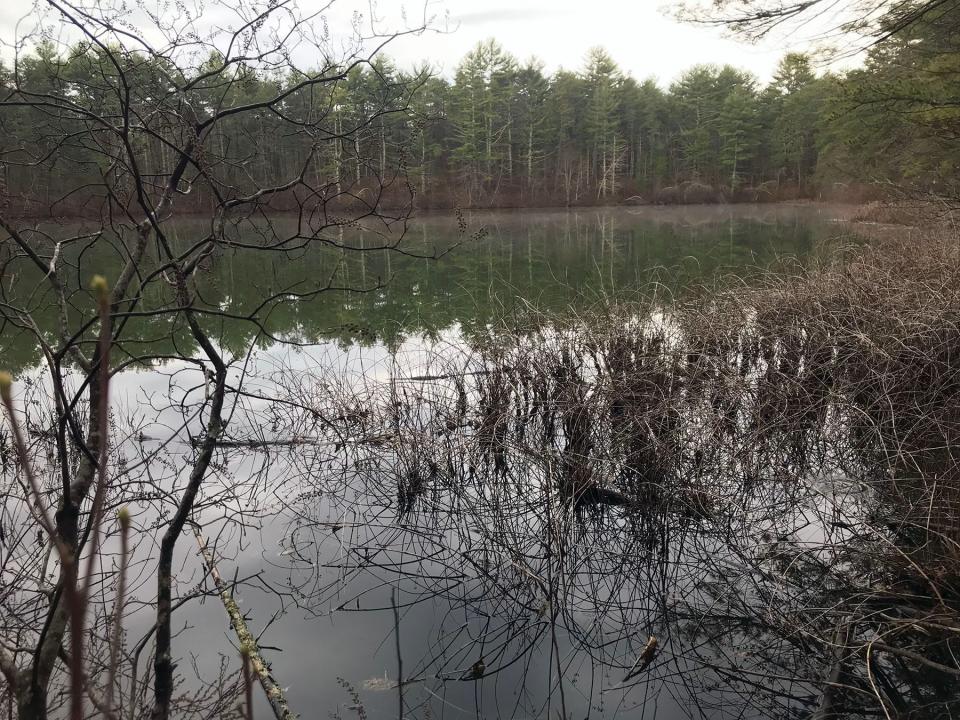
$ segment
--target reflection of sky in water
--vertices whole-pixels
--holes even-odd
[[[397,592],[404,674],[405,715],[456,717],[544,717],[557,715],[562,701],[570,717],[657,717],[672,720],[710,708],[710,717],[738,716],[744,698],[731,698],[728,708],[713,676],[685,659],[685,650],[703,643],[705,634],[734,655],[747,630],[704,628],[696,617],[666,619],[704,591],[698,586],[726,561],[722,541],[694,526],[678,533],[662,527],[654,545],[638,545],[630,521],[615,511],[580,529],[581,564],[568,569],[591,577],[593,584],[572,591],[566,618],[551,628],[544,608],[517,606],[514,599],[487,591],[482,559],[469,577],[447,563],[464,536],[481,538],[492,529],[449,526],[418,509],[409,519],[398,518],[387,487],[375,497],[336,496],[336,489],[307,504],[297,494],[305,488],[282,481],[294,467],[283,451],[233,453],[228,472],[241,481],[262,476],[256,499],[278,513],[219,535],[226,519],[243,510],[243,496],[198,511],[206,535],[219,541],[223,577],[252,578],[236,594],[282,685],[289,687],[289,701],[302,717],[355,716],[349,693],[337,683],[341,677],[359,690],[368,717],[398,716],[396,691],[363,684],[374,678],[397,679],[397,663],[391,595]],[[292,301],[278,309],[276,331],[281,337],[313,341],[307,348],[268,342],[235,359],[229,382],[247,392],[229,433],[232,440],[270,439],[269,429],[256,425],[257,414],[272,398],[319,381],[359,391],[387,382],[392,376],[440,373],[462,350],[462,334],[482,332],[487,318],[510,294],[548,308],[567,306],[576,291],[602,294],[636,280],[654,264],[690,266],[692,274],[773,258],[778,251],[804,255],[825,232],[818,214],[797,209],[757,209],[735,212],[713,208],[679,211],[477,214],[471,220],[488,228],[485,244],[413,273],[399,265],[396,285],[383,292],[346,296],[317,314]],[[114,406],[141,416],[137,428],[148,440],[129,439],[127,447],[148,451],[165,442],[173,458],[187,458],[190,450],[179,411],[167,405],[202,399],[204,377],[195,364],[173,359],[151,370],[131,370],[116,377],[111,389]],[[220,653],[236,663],[235,639],[218,598],[212,597],[175,613],[175,654],[195,657],[199,668],[216,668]],[[651,632],[660,636],[662,659],[629,692],[618,687]],[[192,536],[186,533],[179,544],[177,582],[182,592],[204,577]],[[215,278],[219,307],[237,307],[249,301],[241,290],[261,278],[232,275],[239,265],[229,265],[229,278]],[[453,553],[414,565],[421,578],[382,567],[384,562],[407,562],[424,547]],[[797,541],[817,544],[824,532],[796,509]],[[605,578],[590,562],[620,551],[631,561]],[[449,233],[449,218],[426,218],[420,226],[425,241]],[[480,681],[460,679],[484,651],[490,674]],[[354,329],[325,335],[320,329],[340,324],[374,328],[358,342]],[[353,280],[384,271],[373,262],[347,268]],[[142,615],[128,620],[132,638],[150,622]],[[502,555],[493,559],[496,571],[517,572]],[[702,652],[724,666],[733,662],[707,646]],[[377,566],[360,548],[382,545]],[[297,605],[270,588],[302,592]],[[147,563],[141,592],[149,594],[152,565]],[[185,659],[179,669],[189,683],[193,667]],[[522,522],[543,522],[533,514]],[[228,345],[245,352],[247,343]]]
[[[322,717],[339,707],[344,718],[353,716],[351,696],[337,681],[341,677],[356,687],[369,718],[397,714],[397,666],[391,593],[397,591],[404,676],[412,681],[404,687],[406,715],[421,718],[427,710],[448,717],[498,716],[515,717],[545,716],[548,697],[554,715],[559,705],[555,652],[559,654],[564,680],[564,703],[574,716],[608,717],[657,712],[657,717],[685,717],[667,684],[640,682],[630,693],[616,689],[626,672],[594,662],[568,636],[568,628],[558,624],[555,641],[546,630],[542,609],[503,606],[504,598],[485,597],[482,583],[455,573],[438,596],[430,599],[426,581],[368,564],[363,546],[386,545],[379,557],[407,563],[420,546],[416,531],[410,536],[393,508],[366,506],[321,496],[310,509],[310,524],[290,534],[304,505],[294,503],[296,486],[281,486],[279,497],[267,486],[263,499],[275,508],[290,502],[290,507],[260,526],[219,538],[225,557],[219,570],[227,577],[258,578],[237,591],[236,597],[256,633],[269,626],[261,637],[265,652],[280,682],[289,689],[289,702],[305,717]],[[411,336],[393,353],[381,345],[343,347],[330,342],[308,349],[277,345],[251,354],[246,391],[270,397],[279,391],[275,383],[295,377],[322,378],[358,388],[388,381],[392,374],[421,375],[444,369],[436,360],[463,352],[457,328],[449,328],[433,340]],[[214,667],[221,653],[233,659],[235,638],[217,598],[193,602],[175,615],[175,627],[185,630],[175,640],[178,656],[195,657],[199,667]],[[114,400],[124,405],[165,393],[173,382],[178,400],[186,388],[202,393],[200,372],[184,364],[170,363],[158,372],[128,372],[114,384]],[[572,610],[568,621],[601,645],[619,626],[614,615],[598,627],[591,613]],[[492,649],[506,642],[505,669],[488,656],[490,674],[481,681],[463,679],[488,643],[478,638],[490,634]],[[180,552],[184,564],[176,580],[185,589],[202,579],[192,535],[181,539]],[[296,608],[267,587],[283,590],[302,583],[331,586]],[[258,453],[245,453],[231,461],[231,471],[237,477],[262,471]],[[154,442],[167,440],[177,414],[171,411],[169,419],[144,429]],[[202,512],[205,535],[215,535],[222,524],[216,507]],[[428,560],[415,566],[424,577],[444,577],[449,568]],[[661,631],[651,624],[620,650],[636,656],[650,631]],[[654,601],[642,590],[637,615],[658,616]],[[282,451],[272,458],[271,477],[282,478],[287,471]],[[126,625],[134,632],[146,628],[147,617],[132,617]],[[443,542],[457,543],[456,534],[447,533]],[[241,426],[233,428],[237,437],[248,437]],[[610,518],[615,532],[624,522]],[[334,523],[345,527],[336,533],[329,529]]]
[[[255,632],[266,629],[260,640],[280,682],[289,689],[289,701],[305,716],[323,716],[339,707],[344,718],[354,716],[353,701],[337,680],[342,677],[358,691],[368,717],[396,716],[398,703],[393,592],[399,605],[406,716],[441,715],[448,717],[542,717],[556,714],[561,701],[556,677],[563,676],[563,703],[572,717],[687,717],[700,704],[710,718],[745,712],[744,717],[765,717],[715,686],[710,672],[684,657],[717,630],[702,628],[696,618],[682,617],[686,607],[724,603],[724,597],[707,597],[701,585],[718,586],[715,567],[737,563],[709,527],[690,526],[679,532],[663,527],[654,545],[636,544],[630,519],[614,511],[577,531],[576,550],[585,555],[567,568],[591,577],[590,584],[570,589],[553,635],[546,606],[521,606],[510,596],[491,591],[479,572],[469,576],[447,564],[467,532],[479,541],[494,528],[437,527],[425,509],[401,519],[389,504],[391,489],[363,499],[334,489],[310,501],[297,496],[303,484],[263,488],[268,503],[287,508],[261,526],[219,538],[226,555],[220,570],[227,577],[258,578],[237,591],[237,598]],[[436,357],[450,358],[463,351],[456,327],[434,340],[411,336],[394,353],[380,345],[344,347],[330,343],[307,349],[275,346],[251,354],[247,390],[268,397],[318,377],[359,390],[387,382],[393,375],[431,374],[446,367]],[[180,611],[178,621],[190,628],[177,638],[177,653],[197,655],[199,667],[212,667],[219,653],[228,653],[234,638],[218,601],[213,598]],[[723,651],[700,650],[711,662],[730,667],[750,639],[734,625],[713,639]],[[660,638],[661,660],[624,690],[623,677],[652,632]],[[814,543],[823,536],[815,520],[798,507],[789,525],[798,528],[797,541]],[[609,578],[589,556],[618,553],[635,558]],[[238,476],[260,472],[263,455],[251,452],[234,459],[231,469]],[[182,583],[199,581],[191,536],[180,546],[186,565]],[[510,568],[510,559],[498,554],[470,566],[495,573]],[[291,469],[282,450],[271,457],[270,477],[280,481]],[[482,652],[490,673],[480,681],[463,678]],[[183,388],[199,381],[199,373],[166,367]],[[220,524],[216,507],[204,511],[205,533],[215,533]],[[296,588],[297,604],[276,594]],[[242,426],[235,428],[236,437],[247,438]],[[149,381],[135,391],[151,393]],[[410,565],[400,572],[391,563]]]

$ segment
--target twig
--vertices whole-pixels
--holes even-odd
[[[248,628],[241,611],[233,598],[228,586],[223,580],[217,568],[215,560],[200,530],[195,528],[194,533],[201,554],[219,593],[224,606],[241,647],[246,649],[248,660],[259,682],[265,693],[276,720],[295,720],[298,716],[291,711],[283,690],[276,681],[271,671],[263,659],[256,639]]]

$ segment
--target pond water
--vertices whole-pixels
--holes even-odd
[[[835,547],[854,540],[866,495],[834,456],[813,467],[795,437],[773,440],[751,467],[740,453],[677,450],[675,466],[658,477],[630,478],[634,461],[620,456],[620,439],[629,435],[615,396],[593,422],[609,434],[604,450],[590,446],[570,460],[580,415],[537,416],[534,380],[538,358],[518,348],[492,362],[484,349],[493,319],[537,317],[540,326],[562,313],[584,311],[602,299],[652,297],[662,307],[678,288],[731,275],[744,279],[787,258],[802,261],[842,238],[837,209],[818,207],[735,207],[470,214],[464,231],[453,216],[429,216],[410,225],[401,252],[355,250],[382,242],[375,234],[353,234],[342,248],[284,253],[265,266],[240,248],[198,277],[204,302],[233,316],[216,326],[216,340],[238,358],[231,380],[247,394],[234,405],[233,447],[223,448],[196,519],[215,546],[220,565],[293,708],[303,717],[497,717],[794,718],[825,711],[833,655],[809,638],[837,624],[827,606],[845,591],[829,571],[855,565]],[[203,391],[202,376],[183,358],[195,352],[184,328],[153,325],[150,318],[136,318],[123,348],[131,356],[166,356],[148,368],[135,365],[112,386],[128,438],[119,442],[127,467],[148,466],[161,447],[167,462],[189,455],[189,440],[175,419],[177,402]],[[236,667],[235,638],[218,598],[209,597],[177,611],[175,647],[184,681],[212,680],[221,655]],[[648,488],[624,506],[614,501],[574,506],[556,497],[556,466],[568,474],[585,471],[578,458],[591,460],[590,476]],[[204,580],[204,568],[189,537],[179,547],[177,589],[184,594]],[[15,368],[35,365],[38,351],[5,331],[2,362]],[[109,270],[111,257],[91,252],[66,257],[80,278]],[[508,385],[503,413],[528,413],[522,423],[489,426],[484,414]],[[266,293],[289,298],[255,323],[244,320]],[[953,706],[953,691],[931,676],[924,696]],[[334,288],[316,297],[296,299],[307,281],[321,277]],[[567,443],[530,454],[532,433]],[[696,440],[708,412],[690,403]],[[134,638],[149,622],[131,613],[128,630]],[[200,225],[178,225],[179,242],[187,242]],[[144,558],[144,580],[137,591],[149,594],[150,558]],[[316,413],[336,420],[318,427]]]
[[[376,226],[334,237],[350,249],[310,247],[265,255],[239,247],[198,272],[202,298],[210,306],[242,317],[254,311],[268,294],[287,293],[291,299],[258,316],[258,323],[219,321],[215,330],[222,347],[242,355],[253,340],[266,349],[274,337],[305,343],[333,341],[345,346],[378,344],[395,349],[410,335],[431,336],[456,324],[466,335],[512,312],[536,310],[546,315],[594,304],[600,299],[651,291],[654,282],[666,283],[659,291],[762,268],[782,257],[803,258],[841,231],[833,221],[843,210],[828,206],[709,206],[568,211],[475,212],[465,215],[466,227],[461,231],[454,215],[429,215],[384,237]],[[62,252],[68,278],[80,288],[94,272],[110,276],[126,254],[120,242],[95,242],[97,236],[68,245]],[[167,319],[137,318],[127,328],[132,356],[147,342],[151,353],[176,355],[193,351],[186,327],[166,327]],[[52,329],[56,323],[55,308],[27,262],[5,268],[7,292],[30,297],[29,304],[42,327]],[[39,351],[32,339],[18,340],[18,328],[10,322],[4,327],[2,350],[6,366],[15,369],[39,362]],[[206,221],[186,218],[167,227],[176,247],[187,248],[210,231]],[[51,238],[83,233],[83,225],[40,225]],[[304,302],[294,302],[294,294],[319,284],[330,288]],[[295,219],[279,215],[269,221],[283,233],[294,233]],[[236,240],[255,243],[262,238],[247,224]],[[78,315],[91,307],[83,292],[71,304]],[[399,242],[399,251],[369,249]],[[150,297],[147,303],[160,304],[161,297]]]

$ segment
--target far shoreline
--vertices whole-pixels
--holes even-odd
[[[888,203],[865,203],[861,201],[817,199],[788,199],[772,201],[697,203],[617,203],[554,205],[486,205],[455,207],[431,207],[410,209],[407,219],[413,221],[419,218],[434,218],[454,215],[459,212],[474,214],[479,213],[500,213],[504,214],[580,212],[595,211],[636,211],[667,215],[681,211],[728,211],[733,209],[824,208],[842,208],[851,210],[851,220],[863,209],[876,206],[887,207]],[[70,223],[101,219],[100,213],[65,213],[45,215],[11,215],[15,220],[40,223]],[[178,219],[195,220],[206,217],[212,217],[211,213],[194,209],[186,209],[174,213],[162,222]],[[279,207],[268,211],[273,216],[293,216],[297,214],[295,210]],[[401,206],[380,206],[378,212],[398,212],[397,221],[402,219],[400,212],[408,209]]]

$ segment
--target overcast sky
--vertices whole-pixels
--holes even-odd
[[[702,63],[730,63],[751,71],[763,80],[768,79],[773,68],[785,51],[783,42],[754,45],[726,37],[720,29],[680,23],[671,16],[670,6],[664,7],[659,0],[520,0],[512,3],[502,0],[444,0],[441,6],[448,10],[454,32],[447,34],[427,34],[415,39],[403,39],[390,53],[403,62],[425,57],[434,60],[449,74],[466,51],[480,40],[493,36],[521,61],[535,55],[545,62],[548,72],[561,68],[575,70],[581,68],[588,50],[595,45],[603,46],[623,69],[640,79],[653,76],[666,85],[691,65]]]
[[[535,55],[545,62],[547,73],[562,68],[580,70],[590,47],[604,46],[622,69],[639,79],[654,77],[665,87],[684,70],[698,63],[729,63],[753,72],[762,81],[767,81],[778,61],[787,50],[805,50],[808,46],[800,34],[788,40],[781,37],[755,45],[729,37],[719,28],[689,25],[676,21],[670,12],[675,5],[664,6],[661,0],[433,0],[427,0],[427,13],[436,18],[435,27],[448,27],[448,32],[430,32],[417,36],[400,38],[389,46],[388,54],[406,68],[427,59],[449,78],[463,55],[479,41],[493,36],[521,62]],[[20,20],[20,31],[33,20],[32,0],[0,0],[0,38],[9,43]],[[410,22],[415,22],[424,8],[422,0],[376,0],[376,14],[385,26],[398,27],[402,11]],[[349,28],[349,22],[355,11],[370,17],[369,0],[338,0],[326,14],[332,35]],[[185,0],[190,8],[204,8],[203,22],[222,26],[211,3],[200,5],[201,0]],[[297,0],[305,13],[327,5],[327,0]],[[164,0],[145,0],[147,4],[174,6]],[[72,0],[83,3],[93,0]]]

